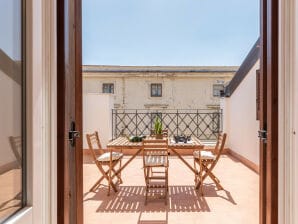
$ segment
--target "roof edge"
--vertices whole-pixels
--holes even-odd
[[[239,66],[108,66],[88,65],[84,65],[83,68],[83,72],[88,73],[120,73],[118,72],[125,73],[134,73],[139,72],[150,73],[154,72],[163,73],[192,73],[205,72],[203,73],[214,72],[220,73],[227,72],[236,72],[239,68]]]
[[[249,72],[258,60],[260,57],[260,37],[259,37],[250,51],[241,65],[233,78],[227,86],[225,87],[224,94],[225,97],[230,97],[244,79]]]

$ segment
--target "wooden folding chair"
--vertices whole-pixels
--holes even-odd
[[[162,139],[144,139],[142,144],[143,160],[144,175],[145,179],[146,187],[145,206],[147,203],[148,195],[150,190],[159,189],[157,190],[164,189],[165,204],[167,204],[168,190],[168,168],[169,164],[168,155],[168,138]],[[158,172],[152,172],[152,168],[158,168],[162,170]]]
[[[119,164],[121,169],[121,161],[123,157],[123,154],[119,152],[114,152],[111,150],[106,150],[102,148],[97,131],[94,132],[94,133],[86,135],[89,148],[90,151],[95,164],[96,164],[102,176],[90,189],[89,191],[93,191],[99,186],[101,182],[105,179],[108,181],[108,195],[110,195],[110,188],[111,186],[116,193],[117,189],[113,180],[115,178],[119,179],[117,181],[121,183],[122,183],[121,174],[122,173],[120,173],[116,175],[116,171],[115,169],[117,164]],[[99,156],[96,155],[95,150],[96,149],[100,150],[99,151]],[[104,167],[108,167],[105,170]]]
[[[9,139],[12,151],[17,161],[18,167],[21,168],[22,166],[22,140],[21,136],[10,136]]]
[[[218,190],[222,190],[223,188],[220,183],[219,179],[214,175],[212,171],[216,165],[223,151],[226,139],[226,133],[222,134],[219,134],[217,142],[213,153],[210,151],[206,151],[202,150],[196,151],[193,153],[194,159],[194,166],[197,172],[196,171],[195,178],[196,188],[198,189],[199,187],[200,194],[203,195],[203,182],[207,177],[208,176],[213,180]],[[199,166],[198,168],[196,165],[197,163]]]

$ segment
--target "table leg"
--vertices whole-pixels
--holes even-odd
[[[122,167],[118,169],[114,174],[117,175],[132,161],[138,154],[141,154],[139,153],[143,150],[141,149],[139,149],[126,163],[121,166]]]
[[[181,161],[195,174],[197,174],[197,172],[183,157],[175,150],[177,149],[172,148],[171,149],[174,153],[175,154],[176,154]]]

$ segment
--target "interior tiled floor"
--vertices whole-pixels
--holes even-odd
[[[100,176],[96,165],[92,163],[85,156],[84,167],[84,224],[94,224],[98,223],[105,224],[167,224],[194,224],[198,223],[219,224],[225,223],[232,224],[256,224],[259,220],[259,176],[234,158],[224,154],[219,161],[214,171],[225,190],[217,191],[213,183],[207,178],[204,187],[205,197],[200,197],[194,189],[194,174],[176,157],[170,157],[169,180],[169,202],[167,207],[162,199],[150,199],[145,207],[144,202],[144,193],[145,187],[142,165],[142,158],[138,157],[131,162],[123,171],[122,176],[124,183],[119,186],[119,190],[116,194],[112,191],[110,196],[107,196],[107,186],[102,186],[95,192],[88,192],[89,189]],[[191,156],[185,156],[190,164],[194,164]]]

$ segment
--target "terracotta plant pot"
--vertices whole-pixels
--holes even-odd
[[[163,134],[156,134],[156,139],[163,139]]]

